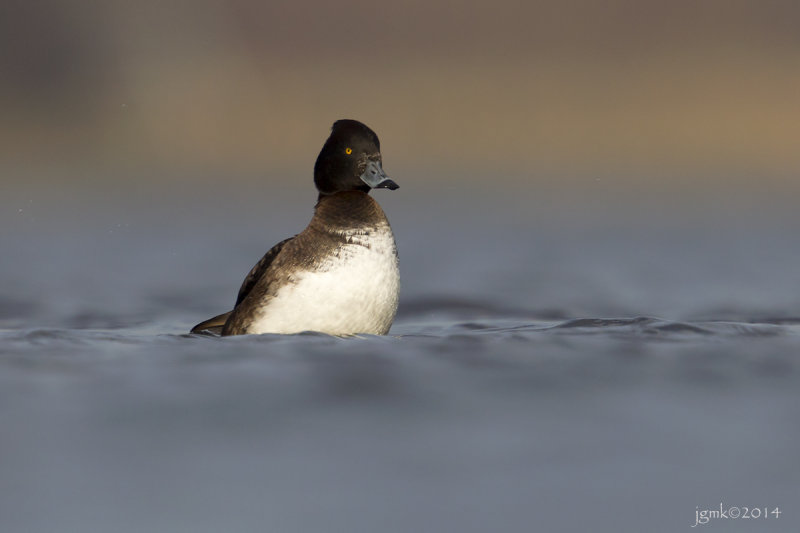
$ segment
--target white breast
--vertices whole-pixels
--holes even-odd
[[[366,236],[355,233],[346,233],[350,243],[343,246],[337,255],[320,262],[313,270],[300,271],[293,278],[293,282],[280,289],[274,298],[270,299],[258,311],[254,320],[248,328],[248,333],[295,333],[303,331],[318,331],[336,335],[359,334],[387,334],[397,310],[399,291],[399,273],[394,239],[390,227],[381,230]]]

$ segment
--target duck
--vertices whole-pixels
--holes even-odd
[[[400,280],[397,247],[389,221],[379,204],[369,194],[372,189],[396,190],[400,186],[383,171],[379,138],[372,129],[357,120],[341,119],[334,123],[314,165],[314,182],[318,195],[311,220],[303,231],[274,245],[252,268],[242,283],[232,310],[199,323],[191,329],[191,333],[217,334],[223,336],[250,334],[291,334],[310,331],[342,336],[365,334],[384,335],[388,333],[396,315],[399,300]]]

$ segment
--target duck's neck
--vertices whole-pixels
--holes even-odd
[[[311,225],[317,223],[321,226],[336,230],[363,227],[374,227],[387,221],[381,208],[375,200],[363,191],[347,191],[328,195],[319,195]]]

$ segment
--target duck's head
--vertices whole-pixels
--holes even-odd
[[[382,168],[382,161],[379,138],[369,127],[355,120],[344,119],[334,122],[330,135],[323,147],[316,161],[314,171],[314,182],[321,195],[329,195],[345,191],[359,191],[368,192],[373,188],[387,188],[395,191],[399,186],[386,175]]]

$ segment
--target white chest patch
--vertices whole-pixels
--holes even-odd
[[[397,311],[399,292],[399,275],[395,243],[389,226],[368,236],[347,233],[349,243],[338,250],[338,254],[321,261],[313,270],[298,271],[293,277],[293,281],[282,288],[258,310],[248,329],[248,333],[295,333],[305,331],[318,331],[335,335],[364,334],[387,334]]]

